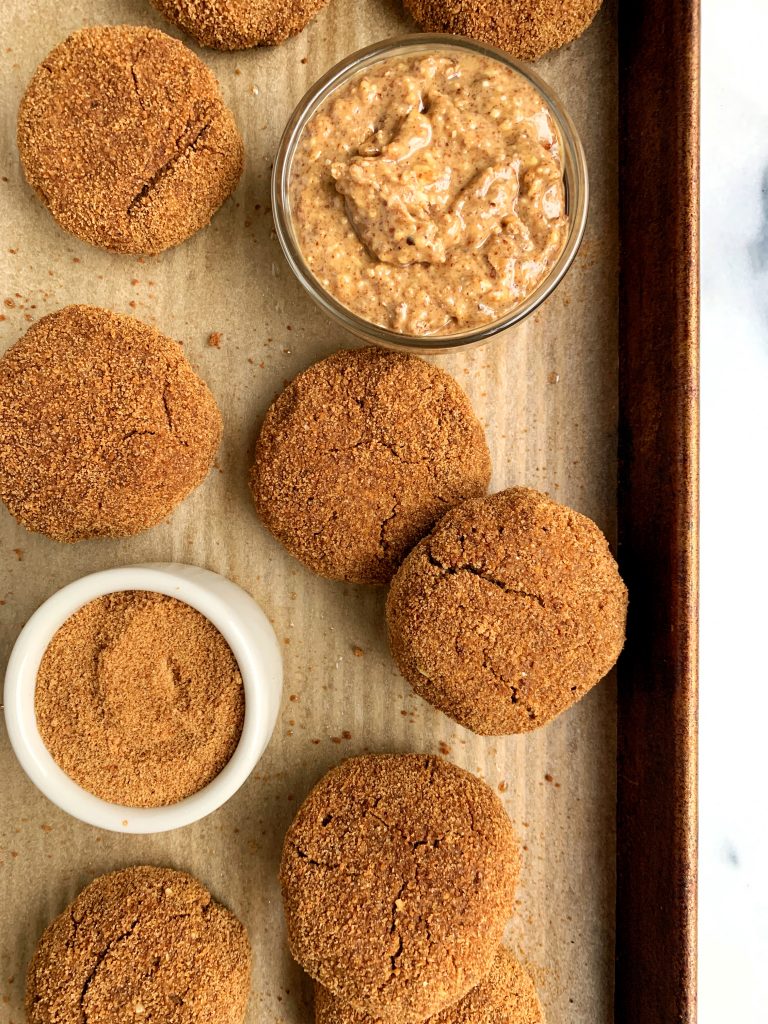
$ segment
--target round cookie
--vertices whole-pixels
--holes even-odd
[[[485,494],[490,477],[490,458],[483,431],[464,392],[448,373],[419,358],[367,348],[340,351],[303,371],[284,390],[269,409],[256,444],[250,483],[256,508],[265,525],[292,555],[323,577],[355,583],[383,584],[390,580],[402,558],[448,508],[468,497]]]
[[[461,999],[429,1019],[429,1024],[544,1024],[544,1014],[532,978],[508,949],[501,947],[497,953],[489,973]],[[315,984],[315,1024],[383,1024],[382,1019],[371,1016],[340,1002],[320,985]]]
[[[423,30],[467,36],[497,47],[522,60],[533,60],[576,39],[588,28],[602,4],[602,0],[403,0],[404,6]]]
[[[149,1020],[172,1024],[243,1024],[249,989],[251,952],[246,930],[230,911],[216,903],[201,883],[188,874],[173,869],[140,866],[101,876],[92,881],[43,933],[27,973],[26,1006],[28,1024],[81,1024],[85,1020],[100,1024],[123,1024],[127,1021]]]
[[[243,144],[231,113],[223,103],[216,78],[200,59],[180,42],[157,30],[136,26],[97,26],[78,30],[52,50],[34,74],[19,108],[17,142],[25,176],[61,227],[89,243],[119,253],[156,254],[183,241],[206,224],[237,185],[243,167]]]
[[[593,521],[531,489],[514,488],[483,499],[471,500],[451,510],[405,559],[388,594],[386,612],[391,651],[398,667],[419,695],[466,727],[480,734],[497,735],[529,731],[546,723],[576,702],[612,668],[623,646],[628,596],[604,535]]]
[[[172,22],[193,37],[200,45],[222,50],[238,50],[263,45],[275,45],[302,31],[317,13],[326,6],[329,0],[151,0],[153,6]]]
[[[336,998],[358,1010],[394,1022],[421,1022],[462,997],[488,973],[512,909],[520,853],[512,828],[498,797],[482,780],[438,757],[409,754],[360,756],[340,763],[320,780],[300,808],[285,838],[280,875],[290,948],[298,963]]]
[[[13,516],[28,529],[61,541],[130,536],[161,522],[208,473],[221,437],[221,418],[213,396],[186,359],[180,345],[140,321],[92,306],[68,306],[39,320],[0,360],[0,407],[4,426],[0,436],[0,496]]]

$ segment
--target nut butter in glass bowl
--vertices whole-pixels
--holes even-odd
[[[277,233],[290,266],[312,298],[337,323],[360,338],[388,347],[422,353],[447,351],[481,343],[530,316],[559,284],[576,256],[585,229],[588,204],[588,178],[583,148],[572,122],[555,95],[537,75],[494,48],[461,37],[421,34],[377,43],[355,53],[329,71],[308,92],[292,114],[281,140],[272,177],[272,199]]]

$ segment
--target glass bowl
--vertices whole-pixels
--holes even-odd
[[[280,141],[272,176],[272,205],[277,235],[289,265],[310,296],[339,325],[362,339],[390,348],[425,354],[450,351],[483,343],[508,328],[521,322],[538,308],[562,280],[574,260],[583,236],[587,219],[589,187],[584,150],[572,121],[557,96],[539,76],[498,49],[463,37],[429,33],[422,33],[378,42],[355,52],[333,67],[312,86],[292,113]],[[366,68],[389,58],[447,51],[462,51],[496,60],[516,72],[541,95],[548,107],[560,141],[566,204],[569,221],[569,231],[564,247],[548,275],[526,299],[497,320],[455,333],[424,335],[404,334],[366,320],[347,308],[323,287],[305,262],[294,230],[289,191],[292,163],[298,141],[309,120],[332,93]]]

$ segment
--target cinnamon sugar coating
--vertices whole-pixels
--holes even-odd
[[[263,45],[275,45],[302,31],[314,16],[327,5],[328,0],[151,0],[153,6],[167,18],[193,37],[200,45],[223,50],[237,50]]]
[[[533,981],[527,971],[506,948],[502,947],[498,951],[488,974],[460,1000],[429,1019],[428,1024],[545,1024],[544,1014]],[[315,1024],[386,1024],[383,1020],[358,1011],[337,1000],[320,985],[315,984]]]
[[[490,457],[481,427],[464,392],[448,373],[419,358],[369,348],[340,351],[308,368],[287,386],[269,409],[257,440],[250,482],[256,508],[265,525],[292,555],[323,577],[357,583],[387,583],[408,550],[448,508],[467,497],[485,493],[490,476]]]
[[[480,734],[498,735],[528,731],[543,725],[575,703],[613,667],[624,644],[627,593],[605,538],[595,522],[533,489],[515,488],[485,498],[471,500],[450,511],[407,557],[393,581],[387,600],[387,621],[391,651],[400,670],[418,694],[463,725]]]
[[[497,47],[522,60],[533,60],[576,39],[588,28],[602,4],[602,0],[403,0],[405,8],[424,31],[445,32],[470,37]]]
[[[243,144],[231,113],[223,103],[216,78],[200,59],[180,42],[157,30],[136,26],[97,26],[78,30],[51,51],[34,74],[19,108],[17,142],[25,176],[61,227],[89,243],[115,252],[155,254],[181,242],[205,225],[237,185],[243,166]]]
[[[281,881],[291,952],[304,969],[338,999],[360,1011],[390,1021],[420,1022],[461,998],[488,973],[512,909],[519,864],[519,847],[500,801],[484,782],[440,757],[406,754],[361,756],[344,761],[325,775],[306,798],[286,835],[281,866]]]
[[[165,1024],[242,1024],[248,999],[251,953],[246,929],[230,911],[215,902],[202,884],[190,875],[168,868],[139,866],[100,876],[90,883],[43,933],[27,973],[26,1008],[28,1024],[124,1024],[128,1021],[156,1021]]]
[[[0,434],[0,496],[13,516],[28,529],[67,543],[89,538],[130,536],[161,522],[208,473],[221,437],[221,417],[211,392],[188,363],[179,344],[140,321],[92,306],[69,306],[40,319],[0,360],[0,411],[4,428]]]

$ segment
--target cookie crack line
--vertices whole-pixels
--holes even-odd
[[[80,924],[80,920],[77,919],[75,915],[74,909],[70,907],[69,912],[70,921],[73,933],[70,939],[67,940],[66,945],[68,949],[74,948],[77,941],[77,936]]]
[[[440,836],[426,837],[422,839],[414,839],[408,836],[403,830],[389,822],[379,814],[375,813],[375,807],[366,809],[368,814],[383,825],[391,835],[398,837],[405,846],[409,847],[413,854],[418,849],[424,847],[436,849],[450,836],[461,839],[463,836],[454,832],[450,832]]]
[[[146,111],[146,107],[142,95],[136,71],[136,67],[144,55],[147,47],[146,39],[140,46],[136,55],[130,65],[130,72],[133,82],[135,94],[142,111]]]
[[[148,429],[143,430],[139,429],[132,429],[125,433],[120,441],[125,442],[134,437],[141,436],[156,436],[156,431]]]
[[[322,536],[330,525],[338,520],[338,512],[334,510],[320,527],[316,530],[312,532],[312,538],[315,539]]]
[[[101,965],[112,950],[131,936],[134,932],[139,922],[140,917],[136,917],[131,923],[126,931],[110,941],[102,951],[98,954],[95,962],[85,981],[80,994],[79,1003],[81,1013],[82,1013],[84,1024],[88,1024],[89,1015],[84,1006],[84,1003],[90,987],[96,976]]]
[[[200,142],[206,132],[211,129],[213,122],[211,117],[199,126],[191,139],[182,147],[184,136],[193,130],[192,124],[188,123],[176,141],[176,150],[162,166],[152,174],[142,187],[134,196],[128,205],[126,213],[129,220],[143,202],[174,169],[179,160],[198,151]]]
[[[379,535],[379,547],[385,557],[392,545],[386,539],[385,534],[387,525],[394,520],[397,516],[400,504],[393,494],[394,505],[389,515],[381,521]]]
[[[527,714],[529,719],[535,721],[538,717],[530,702],[520,700],[520,689],[512,683],[505,680],[500,676],[498,676],[496,672],[488,663],[487,657],[484,656],[483,664],[482,668],[491,673],[493,677],[503,683],[510,690],[510,702],[516,705],[521,703]],[[422,678],[433,687],[438,686],[442,689],[442,684],[436,684],[435,679],[416,665],[416,670]],[[440,841],[436,840],[432,845],[436,848]],[[424,845],[421,843],[415,843],[414,848],[418,845]],[[474,820],[471,827],[474,828]]]
[[[412,880],[414,888],[418,890],[420,879],[420,867],[418,859],[414,859],[412,879],[406,879],[394,899],[392,906],[392,925],[390,934],[397,934],[398,940],[398,946],[390,956],[390,971],[388,977],[377,989],[379,996],[388,988],[395,983],[397,975],[397,963],[404,951],[404,942],[401,934],[397,928],[397,915],[400,909],[397,905]],[[432,948],[433,941],[428,916],[418,911],[415,921],[417,929],[423,932],[429,948]],[[450,959],[455,969],[455,958],[450,950],[446,949],[442,952]]]
[[[337,863],[328,863],[320,861],[315,858],[296,845],[295,852],[299,859],[306,860],[310,865],[323,868],[330,871],[339,870],[341,865]]]
[[[540,595],[520,589],[514,588],[488,573],[481,568],[468,563],[464,563],[456,566],[447,566],[442,563],[428,549],[427,558],[430,564],[446,575],[457,575],[462,572],[467,572],[496,587],[508,595],[523,597],[534,601],[545,609],[545,601]]]
[[[390,971],[393,976],[396,972],[398,959],[402,954],[404,945],[402,935],[399,931],[397,925],[397,919],[402,903],[402,897],[409,884],[409,880],[407,878],[401,885],[392,902],[390,935],[397,937],[397,947],[390,955]]]
[[[512,704],[519,704],[519,687],[510,681],[505,680],[493,667],[489,662],[486,648],[484,652],[483,662],[482,666],[484,670],[490,673],[493,677],[506,685],[510,691],[510,699]]]
[[[482,668],[509,689],[509,696],[510,702],[514,705],[520,705],[523,709],[531,722],[536,722],[538,717],[536,712],[530,702],[519,694],[523,690],[525,685],[524,680],[527,676],[526,672],[521,673],[519,685],[516,685],[510,680],[505,679],[503,675],[489,663],[488,656],[488,647],[483,649],[482,662]]]
[[[168,398],[168,387],[166,383],[162,393],[162,402],[169,432],[173,433],[174,429],[173,426],[172,415],[170,409]]]
[[[360,871],[356,871],[341,862],[337,863],[330,863],[316,859],[298,846],[294,846],[293,849],[298,859],[313,867],[329,872],[339,872],[352,879],[358,878],[364,876],[366,872]]]
[[[162,393],[162,403],[169,434],[173,435],[179,444],[184,447],[189,447],[188,442],[178,435],[175,428],[169,400],[169,395],[170,387],[167,380]]]
[[[522,686],[522,678],[520,687],[512,682],[505,679],[489,662],[486,648],[483,659],[483,669],[490,673],[494,679],[499,681],[509,689],[510,695],[510,702],[514,705],[521,704],[527,714],[529,719],[536,721],[537,715],[529,701],[520,698],[520,693]],[[433,682],[430,678],[429,682]]]
[[[146,109],[141,93],[136,72],[136,62],[132,63],[130,67],[130,71],[133,82],[135,94],[140,106],[143,111]]]
[[[363,447],[371,449],[378,448],[388,452],[396,462],[405,467],[411,468],[425,466],[433,478],[439,479],[439,466],[433,454],[429,454],[412,458],[406,458],[396,445],[374,436],[362,436],[356,440],[342,446],[335,445],[324,449],[324,453],[331,456],[353,452]],[[452,503],[438,495],[437,497],[447,505]]]

